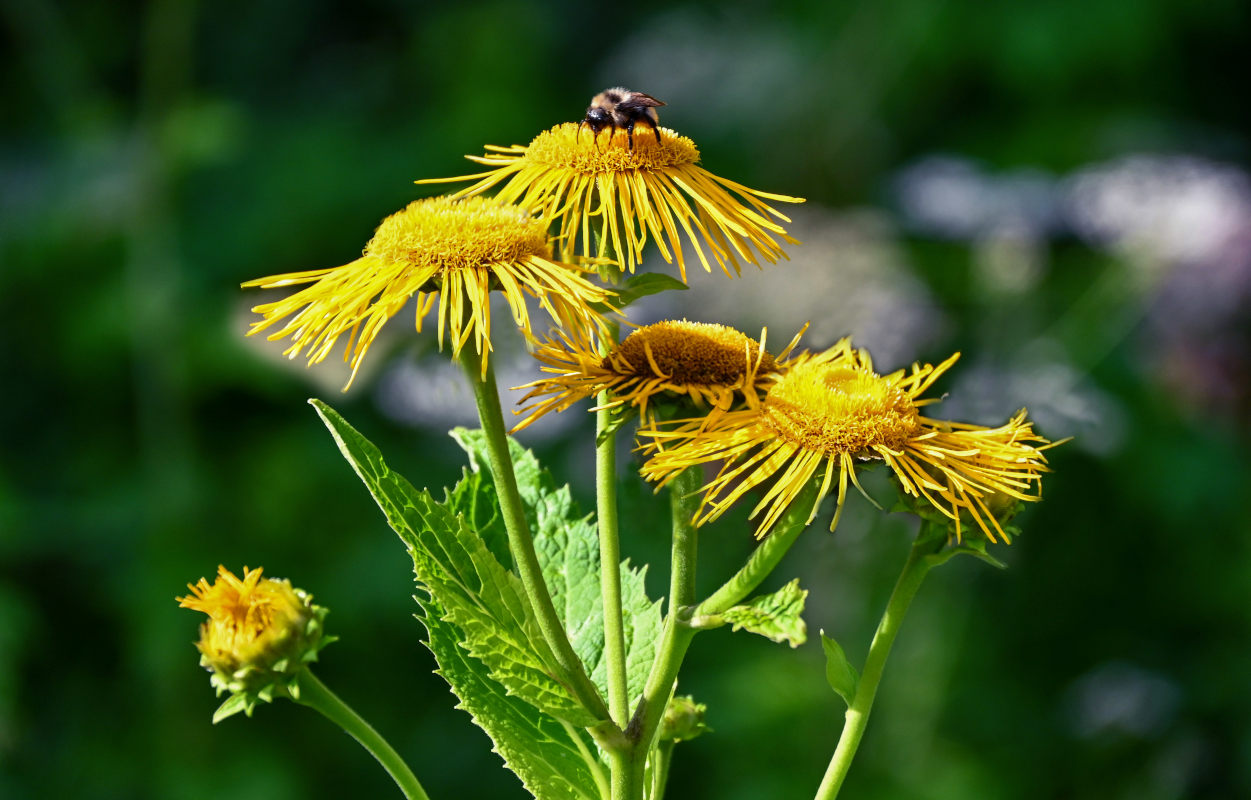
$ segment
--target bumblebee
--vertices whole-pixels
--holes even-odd
[[[590,127],[596,140],[600,132],[606,127],[614,131],[619,127],[626,129],[630,150],[633,149],[633,130],[637,124],[642,123],[650,126],[659,145],[658,116],[655,108],[666,104],[647,94],[633,91],[620,87],[614,87],[601,92],[593,97],[584,118],[578,127],[579,135],[583,125]]]

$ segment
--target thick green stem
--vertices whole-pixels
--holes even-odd
[[[639,791],[635,791],[634,777],[632,769],[632,751],[627,748],[606,751],[609,761],[611,779],[611,800],[629,800],[629,798],[641,798],[641,781],[637,787]]]
[[[677,476],[672,483],[670,495],[672,526],[672,547],[669,616],[675,618],[681,609],[694,603],[695,595],[695,573],[698,531],[692,520],[699,501],[697,494],[700,486],[700,468],[694,467],[686,470]]]
[[[787,509],[769,534],[756,549],[742,568],[720,588],[695,608],[692,615],[694,624],[698,627],[700,618],[714,617],[743,601],[769,575],[806,527],[818,486],[816,482],[811,482],[800,493]]]
[[[837,795],[863,736],[887,658],[905,615],[925,576],[935,563],[931,556],[945,543],[943,537],[927,536],[927,529],[923,526],[896,583],[872,641],[856,690],[845,716],[845,724],[835,751],[814,800],[833,800]]]
[[[629,712],[624,629],[621,602],[621,585],[616,468],[616,435],[609,431],[611,410],[601,408],[597,413],[596,473],[597,489],[597,513],[601,570],[601,589],[603,608],[609,708],[614,722],[623,727],[627,724]],[[610,393],[604,390],[597,399],[601,406],[610,400]]]
[[[690,643],[696,632],[689,624],[690,607],[695,600],[695,574],[697,543],[697,530],[692,521],[699,499],[697,494],[700,480],[699,468],[690,468],[681,473],[670,485],[672,521],[672,558],[669,608],[658,653],[645,686],[643,697],[625,734],[634,741],[631,768],[631,798],[642,798],[646,761],[674,687],[678,672]]]
[[[408,800],[429,800],[428,796],[411,770],[394,749],[373,728],[309,671],[305,670],[300,677],[299,696],[296,701],[317,711],[344,730],[366,748],[387,771]]]
[[[490,464],[509,541],[511,555],[541,632],[561,671],[560,678],[590,713],[607,724],[591,730],[598,737],[620,732],[611,721],[609,710],[572,647],[566,631],[555,608],[542,574],[517,485],[493,370],[489,365],[484,370],[481,358],[470,346],[461,350],[460,361],[473,389],[483,432],[487,443]]]

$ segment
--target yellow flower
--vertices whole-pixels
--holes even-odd
[[[219,693],[226,691],[249,696],[244,710],[249,710],[257,695],[266,700],[280,688],[290,688],[292,678],[316,657],[318,650],[334,639],[323,635],[323,624],[326,609],[313,605],[311,596],[301,590],[293,588],[289,581],[262,577],[262,569],[245,569],[241,579],[220,565],[218,575],[212,584],[202,577],[197,584],[187,586],[193,593],[177,599],[180,606],[205,613],[209,618],[201,627],[197,647],[201,653],[201,664],[213,672],[212,681]]]
[[[738,397],[752,406],[758,405],[758,395],[773,378],[797,342],[798,334],[777,357],[764,350],[765,330],[759,342],[730,327],[717,324],[669,320],[638,328],[604,357],[592,338],[577,331],[559,334],[559,340],[548,340],[533,355],[545,365],[542,370],[553,375],[516,388],[531,388],[522,402],[546,395],[545,399],[517,412],[530,414],[513,431],[522,429],[550,411],[561,411],[578,401],[610,390],[611,398],[600,407],[610,408],[629,403],[638,407],[640,414],[646,417],[649,400],[661,393],[688,396],[697,406],[710,405],[714,411],[728,411]]]
[[[473,196],[500,185],[499,199],[543,212],[559,221],[562,258],[572,260],[575,254],[614,258],[633,273],[650,234],[668,264],[676,259],[683,281],[687,280],[680,231],[684,231],[705,270],[711,272],[710,262],[700,240],[726,275],[740,272],[740,260],[759,266],[755,249],[769,264],[786,256],[778,239],[798,245],[775,220],[791,221],[764,201],[796,203],[803,199],[757,191],[715,175],[698,166],[699,152],[691,140],[667,128],[658,128],[660,142],[650,135],[635,136],[630,149],[624,129],[595,136],[574,123],[564,123],[538,135],[528,146],[487,146],[485,156],[468,158],[491,168],[486,172],[446,179],[427,179],[417,183],[477,181],[453,196]],[[592,231],[599,237],[598,250],[592,245]]]
[[[773,482],[750,516],[766,511],[756,534],[763,537],[809,481],[822,471],[820,490],[808,518],[809,523],[838,475],[837,509],[831,528],[838,522],[849,481],[860,489],[855,472],[856,461],[880,460],[892,469],[906,494],[917,497],[954,521],[957,540],[961,534],[961,513],[968,515],[992,543],[996,533],[1008,539],[988,505],[998,494],[1025,501],[1038,500],[1047,440],[1035,434],[1023,410],[998,429],[938,421],[921,415],[919,408],[939,400],[919,398],[958,358],[958,353],[937,366],[919,365],[884,376],[874,373],[870,356],[845,339],[823,354],[800,354],[770,388],[757,409],[728,412],[710,423],[687,419],[670,428],[640,431],[654,440],[646,447],[655,453],[642,469],[644,476],[662,486],[687,467],[723,460],[719,474],[707,485],[697,524],[715,519],[753,487]]]
[[[289,297],[253,308],[265,318],[252,325],[249,335],[261,332],[290,317],[284,326],[269,336],[271,340],[291,336],[292,342],[284,354],[293,359],[305,351],[310,365],[324,360],[342,334],[348,336],[344,358],[351,363],[353,380],[366,352],[384,324],[416,294],[416,330],[420,333],[423,321],[438,297],[438,341],[443,345],[445,329],[449,330],[454,357],[472,336],[485,373],[491,347],[489,293],[494,288],[503,291],[514,320],[528,338],[533,336],[524,294],[534,297],[559,325],[571,326],[605,324],[592,305],[608,301],[612,293],[587,281],[583,269],[552,259],[546,236],[546,224],[517,207],[481,198],[459,201],[443,197],[416,201],[382,221],[360,258],[340,267],[283,274],[246,282],[243,287],[271,288],[312,283]]]

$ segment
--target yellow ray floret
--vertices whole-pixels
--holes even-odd
[[[855,463],[876,459],[891,467],[905,492],[919,498],[954,521],[957,539],[961,534],[961,513],[972,519],[990,542],[1006,535],[986,504],[992,496],[1001,495],[1027,501],[1039,499],[1041,473],[1046,472],[1045,439],[1035,434],[1023,410],[998,429],[938,421],[920,415],[920,407],[938,401],[919,397],[957,360],[958,353],[937,366],[918,365],[883,376],[873,372],[871,357],[845,339],[823,354],[800,354],[770,388],[758,408],[726,413],[714,421],[690,420],[639,432],[652,440],[646,447],[654,453],[642,470],[645,477],[663,486],[688,466],[724,461],[718,475],[704,487],[704,501],[696,520],[698,524],[717,518],[752,488],[769,485],[750,517],[765,512],[756,534],[763,537],[809,481],[821,475],[820,492],[808,516],[809,523],[837,477],[837,508],[831,528],[836,524],[850,483],[858,487]]]
[[[443,197],[416,201],[382,221],[360,258],[340,267],[277,275],[243,283],[244,287],[272,288],[312,284],[281,300],[259,305],[252,310],[265,318],[253,324],[248,335],[265,331],[286,319],[285,325],[268,335],[271,340],[290,337],[291,343],[284,354],[291,358],[306,354],[310,365],[324,360],[341,336],[347,336],[344,359],[351,364],[353,380],[364,356],[385,323],[416,295],[416,331],[421,332],[423,320],[438,300],[437,324],[438,342],[443,346],[445,331],[450,335],[453,356],[472,338],[486,371],[491,343],[490,290],[502,290],[515,322],[528,338],[533,336],[524,296],[534,297],[558,325],[600,327],[605,321],[591,305],[605,303],[613,293],[588,281],[584,269],[552,259],[546,236],[547,225],[518,207],[479,197],[461,201]]]
[[[513,431],[524,428],[548,412],[561,411],[580,400],[610,391],[609,399],[591,411],[633,403],[646,418],[650,399],[664,393],[687,396],[698,406],[710,406],[714,412],[728,411],[738,398],[755,407],[759,395],[773,378],[798,340],[798,334],[776,358],[764,349],[766,330],[759,342],[728,326],[682,320],[669,320],[638,328],[604,357],[594,338],[575,330],[543,343],[534,354],[550,377],[545,377],[519,388],[531,389],[522,401],[544,398],[516,412],[530,414]]]
[[[771,264],[786,256],[781,243],[798,244],[779,223],[791,221],[765,201],[797,203],[803,199],[757,191],[718,176],[698,166],[699,152],[691,140],[669,129],[659,128],[659,143],[651,136],[635,136],[631,147],[624,129],[594,135],[573,123],[564,123],[538,135],[528,146],[488,147],[485,156],[468,158],[491,168],[485,172],[452,178],[422,180],[417,183],[477,181],[453,196],[468,197],[499,187],[499,199],[539,211],[558,224],[562,259],[571,260],[577,255],[615,258],[633,273],[650,236],[668,264],[676,261],[683,281],[687,278],[681,234],[691,243],[705,271],[711,271],[712,260],[728,275],[740,273],[740,261],[759,266],[758,256]]]

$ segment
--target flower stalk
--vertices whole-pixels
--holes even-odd
[[[677,675],[691,641],[697,631],[689,625],[690,608],[695,598],[695,572],[698,539],[693,517],[699,501],[698,492],[700,477],[699,469],[690,469],[676,478],[670,488],[672,524],[671,577],[668,611],[658,652],[647,681],[643,696],[626,732],[633,743],[629,800],[641,799],[644,786],[646,762],[675,685]]]
[[[770,574],[807,526],[808,517],[818,489],[818,482],[810,481],[783,515],[772,533],[763,540],[740,570],[704,601],[700,602],[691,613],[691,625],[699,629],[703,620],[711,620],[745,599]]]
[[[609,707],[613,721],[619,726],[625,727],[630,712],[626,666],[624,627],[622,611],[619,530],[616,470],[616,435],[611,430],[612,409],[602,407],[597,413],[596,440],[597,525],[599,538],[602,592]],[[606,390],[599,395],[599,405],[603,406],[611,400],[610,392]]]
[[[408,800],[430,800],[428,795],[412,771],[390,744],[371,726],[318,679],[311,671],[306,669],[301,673],[299,697],[292,695],[293,700],[318,712],[337,725],[359,742],[387,771]]]
[[[854,695],[845,715],[845,723],[836,748],[814,800],[834,800],[838,794],[863,736],[883,673],[886,661],[906,613],[921,584],[931,568],[945,559],[934,557],[947,541],[945,533],[935,531],[932,523],[923,523],[890,597],[875,633]]]
[[[489,461],[498,491],[499,501],[515,566],[545,642],[551,650],[562,673],[561,677],[581,704],[593,715],[608,724],[591,731],[601,740],[621,731],[612,723],[610,712],[574,650],[558,615],[543,577],[519,493],[508,443],[493,369],[471,347],[463,349],[459,359],[473,390],[481,424],[488,446]]]

